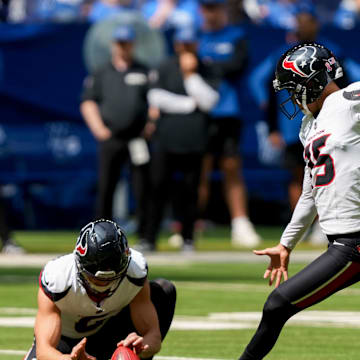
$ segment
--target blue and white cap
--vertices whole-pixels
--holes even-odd
[[[135,40],[135,32],[133,28],[131,26],[127,25],[121,25],[117,27],[114,32],[112,38],[113,41],[118,41],[131,42]]]

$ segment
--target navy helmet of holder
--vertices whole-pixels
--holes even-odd
[[[290,119],[294,119],[300,109],[306,115],[311,114],[307,105],[318,99],[328,83],[341,77],[344,74],[342,68],[332,52],[322,45],[313,42],[305,44],[298,45],[292,48],[280,57],[275,72],[275,80],[273,80],[273,86],[276,92],[280,91],[284,89],[288,90],[290,96],[280,104],[281,111]],[[293,105],[293,109],[290,112],[287,107],[290,101]]]
[[[80,281],[89,293],[95,295],[100,294],[110,296],[116,290],[126,273],[130,260],[130,253],[126,236],[120,227],[113,221],[101,219],[90,223],[81,229],[74,251]]]

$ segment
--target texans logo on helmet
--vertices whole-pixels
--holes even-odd
[[[88,248],[86,238],[87,237],[90,230],[89,228],[89,230],[84,232],[81,237],[78,238],[75,249],[77,253],[81,256],[85,256]]]
[[[289,70],[302,77],[308,77],[312,75],[316,70],[312,69],[312,65],[316,59],[315,55],[316,51],[315,47],[311,46],[304,46],[291,54],[285,57],[282,64],[283,68]],[[311,62],[309,63],[308,61],[310,56]]]

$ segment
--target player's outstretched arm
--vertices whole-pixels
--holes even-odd
[[[56,349],[61,336],[61,315],[60,311],[51,299],[46,296],[42,289],[39,289],[38,294],[38,310],[35,323],[36,350],[37,356],[37,360],[96,360],[95,358],[87,354],[85,351],[86,338],[82,339],[72,350],[71,354],[63,354]]]
[[[38,310],[35,323],[36,351],[38,360],[49,360],[62,359],[63,354],[60,353],[56,348],[61,336],[61,322],[60,311],[53,302],[45,294],[41,288],[38,290]]]
[[[142,358],[148,358],[160,351],[161,345],[161,336],[158,318],[156,310],[150,298],[150,288],[149,283],[146,279],[145,285],[130,304],[130,312],[133,323],[138,333],[131,333],[119,344],[129,347],[134,348],[137,354]]]
[[[291,250],[280,243],[276,246],[271,248],[267,248],[263,250],[254,250],[253,252],[257,255],[266,255],[270,257],[270,262],[264,274],[264,279],[269,278],[269,285],[271,286],[275,279],[275,287],[279,286],[283,277],[286,281],[288,278],[288,267]]]

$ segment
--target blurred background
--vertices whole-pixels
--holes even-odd
[[[109,46],[114,29],[121,24],[132,24],[136,33],[136,58],[151,68],[155,68],[174,53],[173,37],[178,27],[192,27],[201,29],[203,22],[199,1],[192,0],[1,0],[0,5],[0,172],[1,195],[6,209],[6,222],[12,230],[77,229],[93,219],[97,186],[97,144],[79,112],[85,77],[94,72],[110,59]],[[299,34],[299,12],[307,13],[317,23],[316,38],[327,39],[329,46],[344,62],[349,81],[360,80],[360,53],[358,45],[360,10],[360,0],[313,0],[307,9],[299,11],[298,5],[304,1],[286,0],[226,0],[225,4],[231,25],[243,29],[248,46],[248,60],[245,69],[236,81],[237,100],[241,109],[242,130],[239,134],[239,152],[242,158],[242,170],[247,190],[249,217],[254,225],[284,225],[289,219],[291,208],[288,189],[292,173],[283,165],[284,147],[274,144],[269,137],[272,129],[270,119],[277,102],[269,90],[274,70],[271,56],[302,40]],[[134,230],[134,216],[137,204],[134,198],[129,168],[125,166],[122,170],[114,196],[113,217],[126,227],[130,233]],[[229,225],[231,219],[222,190],[222,172],[214,166],[209,175],[211,190],[202,218],[213,224]],[[305,31],[311,29],[305,24]]]

